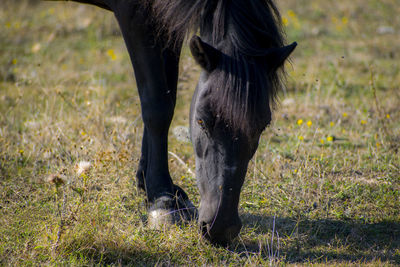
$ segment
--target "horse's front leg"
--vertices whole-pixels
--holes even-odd
[[[132,2],[125,2],[113,10],[118,21],[128,49],[134,69],[141,102],[142,116],[145,127],[142,146],[142,154],[137,174],[139,186],[145,189],[150,207],[150,217],[162,216],[166,219],[174,221],[183,215],[185,219],[195,213],[189,212],[195,209],[188,199],[184,191],[173,184],[168,168],[168,132],[173,115],[175,106],[180,48],[165,48],[161,40],[154,38],[155,28],[145,22],[147,15],[144,10],[138,10]],[[173,212],[177,210],[184,210],[184,212]],[[166,216],[167,213],[174,216]]]

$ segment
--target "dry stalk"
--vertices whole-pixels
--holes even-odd
[[[387,126],[387,122],[385,119],[386,114],[387,114],[380,104],[377,95],[377,91],[375,85],[375,78],[372,65],[370,65],[370,84],[374,99],[375,105],[377,112],[377,118],[380,123],[381,123],[383,131],[386,136],[391,143],[393,135],[389,130]]]

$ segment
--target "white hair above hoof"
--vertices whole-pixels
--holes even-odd
[[[175,219],[173,215],[174,211],[169,210],[165,209],[157,209],[149,212],[148,219],[148,225],[151,229],[160,230],[167,228],[172,225],[176,223]]]
[[[163,196],[163,197],[158,198],[149,210],[148,217],[148,226],[153,229],[161,230],[167,228],[172,225],[177,224],[183,224],[193,220],[196,220],[198,215],[196,208],[190,200],[179,197],[172,198],[172,197]]]

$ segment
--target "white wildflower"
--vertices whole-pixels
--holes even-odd
[[[77,171],[76,171],[78,176],[79,176],[85,173],[90,169],[91,165],[91,163],[87,161],[80,161],[77,166]]]

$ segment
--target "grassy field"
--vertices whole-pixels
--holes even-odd
[[[130,62],[117,25],[111,13],[85,5],[31,1],[0,1],[0,265],[208,265],[251,266],[274,265],[400,265],[400,51],[400,6],[396,0],[347,0],[329,1],[313,0],[279,1],[288,41],[297,41],[299,45],[287,67],[289,76],[287,86],[281,93],[281,103],[275,112],[273,124],[263,134],[258,151],[250,164],[240,203],[240,215],[244,224],[240,235],[228,248],[215,247],[201,239],[196,223],[155,231],[146,226],[147,213],[143,194],[136,189],[135,173],[140,153],[140,143],[143,126],[140,116],[140,106]],[[197,206],[199,198],[194,175],[194,158],[191,144],[177,137],[172,130],[182,126],[187,127],[190,100],[200,70],[184,48],[177,106],[170,137],[170,167],[174,181],[188,192]]]

